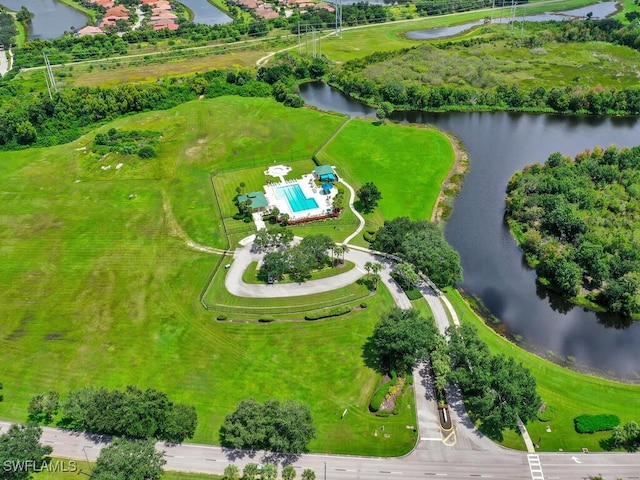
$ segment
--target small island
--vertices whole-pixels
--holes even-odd
[[[550,156],[544,165],[537,164],[529,166],[513,175],[508,184],[505,214],[513,234],[523,249],[529,264],[535,268],[540,282],[573,301],[589,308],[609,311],[638,319],[640,313],[640,147],[620,149],[610,145],[605,151],[600,147],[579,154],[573,159],[556,152]]]

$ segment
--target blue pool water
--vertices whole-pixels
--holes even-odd
[[[306,198],[300,186],[296,183],[283,186],[276,188],[276,196],[281,199],[285,198],[289,204],[293,212],[296,213],[306,210],[318,208],[318,204],[314,198]]]

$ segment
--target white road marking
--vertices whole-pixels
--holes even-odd
[[[528,454],[527,457],[530,469],[532,480],[544,480],[544,475],[542,469],[541,463],[538,454]]]

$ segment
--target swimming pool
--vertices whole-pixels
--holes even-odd
[[[294,183],[289,185],[281,186],[276,188],[276,197],[280,199],[286,199],[293,213],[296,213],[307,210],[318,208],[318,204],[314,198],[306,198],[299,184]]]

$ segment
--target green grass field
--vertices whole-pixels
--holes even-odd
[[[415,434],[405,426],[415,424],[411,394],[406,397],[407,406],[399,416],[382,419],[367,412],[369,399],[380,377],[362,364],[362,347],[382,312],[393,304],[390,295],[383,289],[365,299],[369,307],[343,317],[316,322],[276,322],[271,324],[220,322],[200,305],[199,298],[221,256],[190,250],[175,229],[203,244],[216,247],[227,246],[210,178],[238,167],[238,175],[227,180],[233,188],[245,177],[242,172],[269,164],[310,157],[341,123],[342,117],[301,109],[288,109],[271,100],[228,97],[189,103],[165,112],[153,112],[127,117],[100,128],[146,128],[163,132],[157,158],[144,163],[127,157],[120,169],[101,170],[83,156],[95,133],[63,146],[0,153],[0,190],[3,208],[0,214],[0,250],[2,254],[0,348],[4,401],[0,403],[0,418],[25,422],[29,398],[50,388],[63,392],[88,384],[119,388],[132,384],[165,390],[173,400],[194,404],[200,416],[195,442],[217,443],[221,421],[241,399],[275,397],[302,401],[310,404],[319,436],[309,447],[314,451],[386,456],[407,453],[415,443]],[[332,293],[311,296],[308,301],[331,303],[368,294],[364,286],[356,284]],[[327,223],[306,231],[332,231],[343,238],[353,230],[347,224]],[[227,301],[232,297],[222,288],[223,274],[213,277],[213,292]],[[388,126],[379,131],[401,134],[409,128]],[[286,307],[287,301],[268,300],[265,304]],[[91,162],[115,165],[118,159],[110,158]],[[383,425],[390,438],[373,435]],[[346,407],[349,412],[343,421],[339,418]],[[300,169],[313,165],[308,159]],[[288,300],[299,305],[304,299]]]
[[[448,139],[435,130],[423,127],[393,125],[389,123],[380,125],[371,122],[351,121],[344,126],[335,138],[316,155],[318,161],[336,166],[340,175],[344,176],[356,191],[362,184],[370,181],[374,183],[383,194],[377,210],[367,216],[367,222],[375,226],[381,226],[383,219],[391,219],[401,216],[407,216],[413,219],[430,219],[434,207],[443,181],[454,163],[454,151]],[[420,173],[416,174],[417,167]]]
[[[579,434],[574,431],[573,419],[580,414],[592,414],[613,413],[619,416],[622,423],[639,420],[638,409],[638,397],[640,393],[640,386],[620,383],[579,373],[566,369],[523,350],[499,335],[483,323],[462,299],[457,291],[448,290],[446,293],[462,322],[471,323],[478,329],[481,338],[486,342],[493,353],[502,353],[513,357],[531,370],[537,381],[539,395],[547,405],[556,409],[558,415],[549,422],[534,421],[529,423],[527,427],[533,442],[539,445],[541,451],[581,451],[582,447],[594,451],[602,450],[599,444],[600,440],[609,438],[611,432],[601,432],[593,434]],[[507,432],[503,444],[508,447],[522,449],[524,445],[520,435],[512,432]],[[547,426],[551,427],[551,432],[546,431]]]

